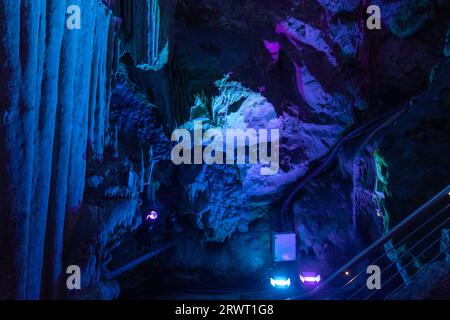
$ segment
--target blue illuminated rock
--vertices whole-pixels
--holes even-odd
[[[2,33],[1,50],[9,57],[1,67],[2,81],[1,95],[4,106],[1,127],[2,157],[10,159],[1,165],[0,176],[5,190],[0,198],[1,220],[9,222],[2,226],[2,259],[0,263],[1,273],[9,275],[6,281],[1,282],[2,292],[7,291],[10,298],[39,298],[42,284],[48,297],[56,295],[62,270],[63,233],[67,213],[72,212],[75,216],[82,204],[86,161],[103,159],[103,140],[108,125],[107,119],[114,52],[115,30],[111,12],[107,10],[101,1],[78,0],[83,13],[83,26],[81,30],[70,30],[66,28],[65,15],[67,8],[64,1],[7,1],[3,3],[0,16]],[[90,154],[85,156],[89,144]],[[21,44],[27,50],[20,50]]]

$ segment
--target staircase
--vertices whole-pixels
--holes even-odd
[[[390,231],[330,276],[318,286],[304,294],[289,299],[291,300],[313,300],[317,299],[338,300],[378,300],[426,298],[450,299],[450,184],[429,200]],[[430,286],[437,287],[444,284],[444,293],[437,297],[426,296],[424,291],[433,292]],[[379,276],[381,287],[369,290],[368,283],[372,283],[374,275]],[[373,268],[380,270],[374,273]],[[368,269],[369,266],[377,266]]]

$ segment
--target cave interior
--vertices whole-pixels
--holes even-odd
[[[333,299],[372,298],[424,299],[433,298],[450,299],[450,213],[448,209],[450,170],[450,0],[240,0],[0,0],[0,114],[0,299],[140,300],[145,299],[277,299],[303,296],[326,281],[329,290],[315,297],[321,299],[356,275],[357,280],[334,292]],[[379,256],[388,293],[355,290],[366,283],[366,268]],[[229,143],[227,132],[244,132],[243,147]],[[371,4],[380,10],[379,28],[369,27],[377,12]],[[419,217],[406,225],[413,212]],[[423,211],[415,210],[434,199]],[[444,197],[432,198],[444,190]],[[370,255],[360,256],[369,247]]]

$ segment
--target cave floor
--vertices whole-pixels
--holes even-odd
[[[286,289],[277,289],[270,287],[258,289],[247,289],[243,288],[242,290],[235,289],[231,290],[209,289],[199,289],[169,288],[163,289],[159,288],[155,289],[145,288],[139,288],[124,290],[121,294],[120,299],[125,300],[284,300],[296,296],[304,294],[307,290],[300,287],[293,287]]]

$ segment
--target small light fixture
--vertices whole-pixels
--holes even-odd
[[[158,218],[158,214],[157,212],[152,210],[148,215],[147,213],[146,220],[149,221],[154,221]]]
[[[275,278],[270,278],[270,284],[275,288],[286,288],[290,287],[291,283],[291,282],[290,278],[282,277],[273,277]]]
[[[348,276],[350,275],[350,272],[349,271],[345,271],[345,275]]]
[[[321,277],[319,274],[312,272],[303,272],[301,273],[300,273],[299,277],[302,283],[307,284],[316,284],[320,282],[321,281]]]

